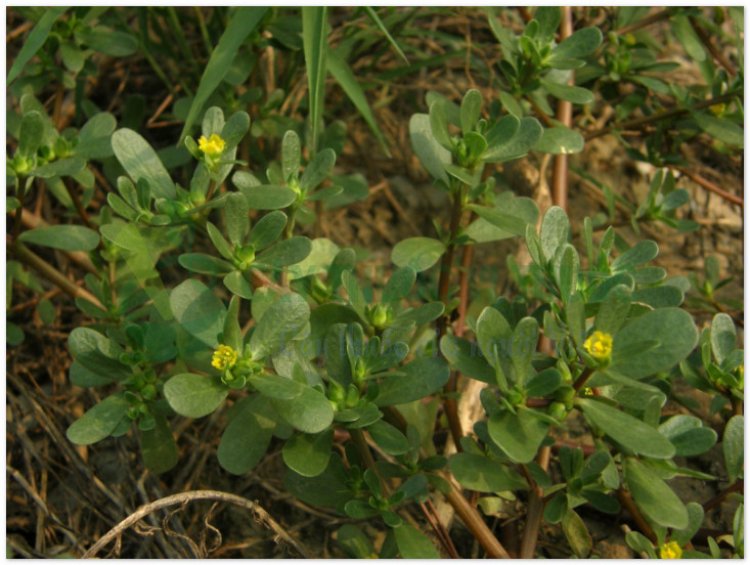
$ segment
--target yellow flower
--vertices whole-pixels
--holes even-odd
[[[238,359],[238,351],[227,345],[219,345],[213,354],[211,363],[214,368],[223,371],[234,366]]]
[[[682,549],[679,544],[675,541],[671,541],[661,546],[660,551],[660,559],[681,559],[683,553]]]
[[[720,117],[723,115],[726,109],[726,104],[724,103],[720,103],[718,104],[714,104],[710,106],[709,105],[709,109],[715,116]]]
[[[224,139],[219,135],[214,133],[208,138],[201,136],[198,142],[199,148],[207,157],[214,158],[220,156],[224,151],[226,144]]]
[[[613,339],[611,335],[597,330],[585,340],[584,347],[589,354],[595,359],[599,361],[608,361],[611,355]]]

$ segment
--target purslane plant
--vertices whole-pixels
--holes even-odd
[[[284,136],[280,159],[261,178],[240,169],[231,178],[238,190],[216,190],[237,165],[235,150],[250,124],[246,114],[236,114],[226,121],[218,107],[207,110],[200,139],[185,142],[198,162],[188,190],[174,183],[152,149],[136,132],[120,129],[112,137],[113,152],[128,175],[120,177],[109,205],[100,215],[101,260],[114,274],[114,280],[91,278],[86,282],[105,310],[79,298],[79,304],[98,321],[70,333],[71,381],[79,386],[107,386],[111,393],[68,428],[68,439],[82,445],[137,430],[144,464],[159,473],[176,466],[179,452],[169,425],[174,414],[200,419],[230,404],[217,452],[220,465],[232,474],[247,474],[261,461],[275,437],[281,440],[288,491],[309,504],[330,508],[356,519],[380,518],[390,531],[379,556],[426,557],[440,554],[425,534],[404,520],[401,507],[455,490],[451,476],[464,488],[485,494],[482,507],[504,508],[504,500],[541,492],[547,523],[562,523],[575,555],[587,555],[591,541],[576,509],[586,504],[607,514],[619,513],[622,501],[630,499],[670,552],[680,552],[702,520],[695,503],[685,504],[665,481],[678,476],[718,479],[690,469],[674,459],[703,454],[717,442],[717,433],[693,415],[662,416],[679,365],[686,376],[741,399],[742,350],[737,350],[731,320],[720,314],[701,340],[705,378],[687,360],[700,340],[694,321],[681,307],[686,289],[682,279],[669,279],[664,269],[650,265],[659,249],[648,239],[618,251],[611,227],[596,243],[589,219],[583,225],[584,259],[570,242],[569,218],[559,207],[549,208],[535,229],[538,212],[532,200],[497,193],[482,173],[484,163],[515,158],[527,152],[543,133],[536,120],[506,115],[490,122],[480,118],[481,97],[471,90],[459,107],[433,96],[429,113],[412,119],[412,140],[417,154],[461,210],[458,222],[439,239],[415,238],[399,243],[392,254],[398,267],[379,291],[356,276],[356,254],[294,235],[294,217],[310,213],[307,202],[337,191],[325,186],[336,160],[333,151],[321,151],[302,169],[300,142],[294,131]],[[456,305],[438,291],[435,302],[416,303],[412,295],[418,272],[427,270],[457,245],[474,245],[514,236],[524,237],[545,301],[499,298],[468,321],[470,334],[455,336],[446,315]],[[459,452],[446,458],[434,442],[439,406],[455,397],[447,385],[452,371],[487,384],[480,398],[486,415],[459,439]],[[342,545],[356,557],[373,553],[362,531],[351,525],[340,530]],[[584,421],[594,443],[571,445],[562,436],[572,421]],[[741,477],[736,441],[723,443],[731,478]],[[171,250],[201,249],[182,253],[170,262],[182,281],[171,289],[163,266]],[[541,450],[553,448],[558,472],[534,462]],[[479,217],[463,228],[463,210]],[[546,351],[538,348],[542,336],[552,344]],[[323,257],[310,258],[314,247]]]

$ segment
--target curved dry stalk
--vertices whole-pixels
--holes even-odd
[[[290,536],[264,509],[257,504],[245,498],[226,492],[211,490],[195,490],[168,496],[142,506],[114,527],[103,536],[90,548],[84,554],[82,558],[92,558],[104,547],[114,539],[119,539],[123,532],[136,524],[147,515],[161,509],[200,500],[211,500],[229,503],[251,511],[259,522],[273,530],[277,538],[282,540],[294,548],[303,558],[311,558],[311,556],[303,545]]]

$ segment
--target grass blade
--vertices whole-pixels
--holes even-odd
[[[388,156],[390,155],[385,139],[376,121],[363,90],[351,69],[344,59],[335,51],[329,50],[327,57],[327,69],[342,88],[364,119],[370,128]]]
[[[67,11],[67,7],[58,6],[49,8],[47,10],[34,27],[20,51],[7,76],[7,85],[9,86],[18,76],[28,62],[42,46],[46,40],[50,32],[52,27],[59,17]]]
[[[207,64],[189,111],[178,144],[180,145],[192,126],[201,114],[205,103],[224,78],[234,60],[238,50],[249,34],[253,32],[266,14],[268,7],[239,7],[233,13],[226,29],[212,53]]]
[[[408,66],[410,64],[406,56],[383,22],[372,7],[365,6],[364,9],[368,15],[385,36],[386,38],[397,53]]]
[[[302,10],[303,43],[305,60],[308,78],[309,96],[310,146],[311,158],[316,152],[323,107],[326,65],[327,43],[326,39],[327,7],[305,6]]]

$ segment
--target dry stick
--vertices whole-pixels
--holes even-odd
[[[211,500],[229,503],[253,512],[257,520],[274,531],[276,536],[291,546],[301,555],[305,558],[311,558],[311,556],[301,543],[294,539],[259,505],[245,498],[226,492],[211,490],[194,490],[165,497],[139,507],[136,511],[118,524],[97,541],[82,557],[84,559],[93,557],[104,547],[114,539],[120,537],[124,531],[134,525],[147,515],[164,508],[200,500]]]
[[[11,253],[20,261],[36,270],[49,281],[58,286],[60,289],[74,298],[80,297],[92,303],[101,309],[107,310],[95,296],[85,289],[79,286],[64,276],[63,274],[30,250],[22,243],[17,241],[9,245]]]
[[[718,195],[728,201],[738,205],[744,208],[744,202],[743,198],[724,190],[701,176],[687,169],[680,167],[673,167],[677,170],[705,189]]]
[[[633,32],[637,30],[652,24],[669,18],[672,12],[668,9],[664,9],[622,28],[616,31],[617,34],[622,35]]]
[[[629,492],[621,487],[617,490],[617,496],[620,503],[631,515],[639,530],[653,543],[657,543],[657,538],[652,528],[645,519],[635,504]]]
[[[689,21],[693,29],[701,40],[706,48],[712,56],[728,73],[732,77],[736,77],[736,71],[724,54],[716,48],[707,32],[698,22],[694,16],[689,17]]]
[[[450,491],[445,495],[448,501],[467,527],[483,547],[489,558],[497,558],[510,559],[510,556],[489,528],[477,510],[466,500],[461,493],[460,488],[455,482],[452,476],[448,475],[442,476],[450,483],[451,487]]]
[[[728,93],[708,100],[700,102],[689,108],[676,108],[655,113],[651,115],[633,119],[614,126],[609,126],[593,132],[587,133],[584,137],[586,141],[611,133],[614,130],[634,129],[658,121],[675,117],[694,110],[698,110],[729,101],[739,96],[734,93]]]
[[[736,481],[731,485],[703,504],[703,509],[705,513],[720,505],[730,494],[737,492],[741,493],[744,492],[744,480],[741,479]]]

